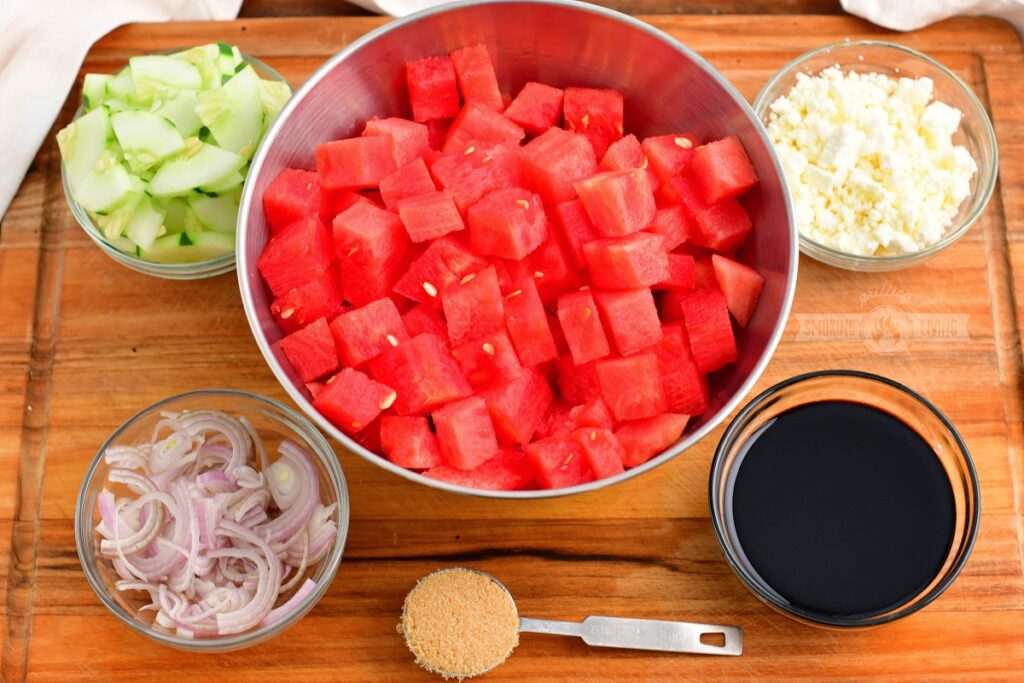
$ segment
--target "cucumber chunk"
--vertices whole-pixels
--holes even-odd
[[[171,55],[171,57],[191,64],[197,69],[201,76],[203,89],[217,87],[220,83],[221,70],[219,61],[220,55],[217,45],[212,43],[191,48]]]
[[[112,240],[123,235],[127,226],[130,221],[143,194],[133,190],[115,207],[102,214],[94,214],[92,218],[96,226],[107,240]]]
[[[185,231],[186,213],[191,211],[185,199],[177,198],[173,198],[162,202],[162,207],[165,213],[164,220],[164,227],[168,233],[179,233]],[[161,200],[153,200],[159,205]]]
[[[179,195],[189,191],[193,188],[216,182],[238,171],[245,163],[245,159],[237,154],[220,148],[214,145],[197,142],[199,148],[194,151],[190,150],[165,162],[156,173],[149,184],[148,192],[153,196],[161,197]]]
[[[251,66],[247,65],[240,72],[233,76],[221,87],[200,94],[196,111],[202,122],[210,131],[220,147],[239,154],[248,159],[255,150],[261,138],[263,129],[263,115],[260,91],[260,80]]]
[[[195,136],[203,125],[195,111],[198,100],[197,90],[182,90],[174,95],[163,99],[153,108],[152,113],[170,121],[184,138]]]
[[[84,76],[82,91],[82,95],[83,103],[87,110],[93,109],[100,105],[107,96],[107,84],[111,81],[113,77],[107,74],[89,73]]]
[[[185,141],[172,123],[166,119],[152,113],[141,111],[126,111],[113,114],[109,119],[116,137],[121,146],[123,155],[131,170],[140,171],[146,170],[164,159],[185,149]]]
[[[133,193],[134,187],[131,176],[123,165],[117,164],[101,171],[93,170],[87,174],[73,191],[73,197],[83,208],[93,213],[100,213],[107,212],[116,207]]]
[[[235,233],[239,205],[233,194],[226,194],[218,197],[200,196],[189,198],[188,204],[194,214],[206,229],[224,233]]]
[[[59,131],[56,137],[70,185],[73,190],[77,189],[87,174],[93,170],[106,148],[111,131],[107,111],[101,107],[89,112]]]
[[[156,95],[187,89],[198,90],[203,84],[200,72],[193,64],[164,55],[148,55],[129,58],[129,63],[132,77],[137,92],[141,97],[151,99]]]
[[[143,196],[135,207],[134,211],[125,228],[124,234],[136,245],[142,249],[151,249],[155,240],[167,232],[163,226],[165,213],[156,206],[154,200],[147,196]]]
[[[210,259],[234,252],[235,246],[235,236],[211,232],[199,232],[197,233],[174,233],[158,238],[148,250],[140,250],[140,255],[147,260],[163,263],[191,263]]]
[[[216,181],[197,187],[198,191],[204,194],[216,196],[233,192],[241,188],[244,178],[245,169],[243,169]]]
[[[284,82],[265,79],[260,79],[260,92],[264,114],[264,123],[265,127],[269,127],[275,119],[285,104],[291,98],[292,92],[290,86]]]
[[[130,68],[125,67],[106,83],[106,90],[108,98],[121,101],[126,104],[131,103],[136,103],[138,100],[138,96]]]

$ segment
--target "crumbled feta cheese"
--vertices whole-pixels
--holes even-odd
[[[892,78],[876,73],[845,73],[836,65],[813,77],[799,73],[793,90],[770,105],[767,130],[776,147],[793,197],[796,221],[801,233],[820,244],[855,255],[887,255],[920,251],[940,240],[968,195],[977,165],[966,148],[952,144],[962,116],[958,109],[932,99],[934,83],[928,78]]]

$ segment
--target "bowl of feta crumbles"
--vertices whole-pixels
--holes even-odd
[[[909,267],[930,258],[959,240],[982,214],[994,190],[998,169],[998,153],[994,131],[985,109],[968,85],[942,64],[911,48],[880,41],[845,41],[810,51],[785,66],[764,86],[753,105],[781,159],[792,199],[802,252],[827,264],[856,271],[889,271]]]

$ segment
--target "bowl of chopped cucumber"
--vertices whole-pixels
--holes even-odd
[[[235,266],[235,233],[239,201],[251,158],[271,123],[292,93],[282,76],[262,62],[225,43],[214,43],[185,49],[130,58],[128,65],[113,74],[89,73],[84,76],[81,105],[72,122],[57,134],[65,194],[73,215],[92,240],[116,261],[138,272],[168,279],[200,279],[232,271]]]

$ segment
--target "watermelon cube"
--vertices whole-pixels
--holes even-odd
[[[510,259],[523,259],[546,239],[548,229],[546,216],[540,197],[529,191],[517,188],[507,188],[488,193],[469,209],[467,217],[470,246],[478,253]]]
[[[428,129],[428,140],[430,149],[436,154],[442,150],[449,129],[454,118],[428,120],[425,123]],[[424,159],[430,164],[431,159],[424,155]]]
[[[505,296],[504,305],[506,327],[522,366],[529,367],[553,360],[558,357],[558,351],[534,278],[528,275],[514,281],[510,292]]]
[[[465,228],[464,222],[451,194],[446,191],[435,191],[400,200],[397,204],[398,213],[412,242],[417,243],[428,241]]]
[[[576,199],[560,203],[553,208],[553,213],[556,219],[553,223],[560,228],[562,239],[567,246],[575,267],[580,270],[587,269],[587,264],[583,250],[583,245],[601,237],[597,229],[591,221],[580,199]]]
[[[412,61],[406,63],[406,80],[413,119],[419,122],[452,118],[459,112],[459,96],[455,70],[451,60],[446,56],[435,56]]]
[[[318,411],[339,428],[350,433],[360,432],[379,416],[381,411],[391,406],[396,398],[396,392],[389,387],[372,379],[362,372],[349,368],[343,368],[340,372],[327,381],[326,385],[314,400],[313,405]]]
[[[650,289],[641,288],[636,290],[594,291],[594,297],[605,328],[620,354],[626,356],[651,346],[661,339],[662,331],[657,308]]]
[[[559,356],[556,362],[557,374],[557,380],[561,395],[564,399],[575,404],[579,404],[601,399],[603,395],[596,369],[596,361],[576,366],[570,354]]]
[[[322,381],[313,381],[304,383],[304,386],[307,390],[311,398],[314,399],[316,398],[326,385],[326,383]]]
[[[465,212],[484,195],[495,190],[511,187],[524,187],[526,182],[521,155],[521,148],[516,144],[508,144],[495,147],[487,150],[475,149],[469,154],[458,152],[451,154],[444,154],[436,159],[431,167],[431,172],[438,184],[451,192],[460,211]]]
[[[480,396],[485,399],[498,439],[504,443],[525,444],[531,440],[538,425],[544,416],[553,398],[553,394],[544,377],[538,372],[532,369],[524,372],[507,382],[481,392]]]
[[[270,310],[282,332],[290,334],[321,318],[332,319],[345,309],[344,298],[339,275],[336,268],[332,266],[311,281],[275,299],[270,306]]]
[[[545,488],[565,488],[591,482],[595,477],[579,443],[569,435],[562,435],[543,439],[526,445],[525,452],[534,469],[538,483]]]
[[[757,175],[743,146],[737,136],[731,135],[720,140],[708,143],[695,149],[691,169],[706,201],[712,204],[744,194],[758,182]]]
[[[688,421],[688,416],[668,413],[626,423],[615,430],[614,434],[624,449],[625,455],[623,460],[625,467],[634,467],[644,463],[673,445],[681,436]]]
[[[380,430],[380,424],[381,418],[378,416],[363,428],[356,432],[350,434],[351,438],[364,448],[372,452],[377,453],[381,452]]]
[[[668,183],[672,179],[689,169],[692,162],[695,149],[700,143],[695,136],[688,134],[673,134],[645,138],[641,144],[642,150],[649,161],[651,167],[664,183]]]
[[[401,167],[394,173],[382,179],[380,183],[380,191],[383,202],[390,209],[396,209],[398,202],[404,199],[432,193],[437,189],[426,165],[422,158],[417,158]]]
[[[444,237],[433,241],[421,255],[411,264],[406,272],[395,284],[394,291],[414,301],[441,308],[441,295],[448,286],[461,280],[464,276],[487,267],[487,261],[471,252],[457,241],[448,237]]]
[[[368,203],[358,203],[336,216],[333,222],[333,238],[335,250],[341,262],[341,277],[346,298],[355,306],[361,306],[390,294],[393,287],[405,266],[409,249],[409,239],[399,217],[395,214]]]
[[[578,427],[570,415],[572,406],[564,401],[556,399],[551,402],[537,426],[535,433],[535,440],[544,439],[556,436],[563,436],[568,435]]]
[[[256,265],[276,298],[319,277],[334,263],[335,257],[331,238],[326,228],[315,216],[308,216],[274,234],[265,246]]]
[[[632,420],[650,417],[667,411],[667,403],[661,380],[657,357],[652,353],[648,352],[624,358],[605,359],[597,362],[596,369],[604,400],[617,420]]]
[[[576,183],[575,188],[591,220],[600,233],[608,237],[628,235],[650,225],[656,213],[655,200],[645,171],[638,169],[604,172]]]
[[[296,373],[303,382],[310,382],[331,373],[339,367],[337,353],[326,319],[321,318],[280,340],[280,346]]]
[[[574,407],[569,411],[569,416],[579,428],[590,427],[594,427],[610,429],[614,427],[615,421],[608,407],[601,398],[596,398],[588,402]]]
[[[343,188],[337,189],[326,189],[321,186],[320,191],[319,216],[321,221],[326,225],[330,225],[336,216],[357,203],[364,203],[380,207],[371,199],[357,191]]]
[[[696,260],[693,256],[686,254],[668,253],[669,277],[656,285],[652,288],[661,290],[668,289],[677,289],[686,291],[694,289],[697,285],[697,271]]]
[[[696,276],[696,288],[702,288],[721,289],[716,276],[711,258],[707,256],[695,256],[694,261]]]
[[[315,172],[286,168],[277,175],[264,192],[263,199],[264,212],[271,232],[277,232],[308,216],[315,216],[319,210],[320,196],[319,178]]]
[[[475,489],[490,490],[520,490],[528,488],[534,481],[533,470],[524,453],[515,448],[499,446],[498,454],[472,470],[462,470],[444,465],[432,468],[422,474],[427,477],[452,484]]]
[[[495,269],[492,265],[479,271],[466,275],[457,282],[445,288],[441,294],[441,299],[448,328],[449,337],[452,344],[459,344],[469,339],[473,339],[504,326],[505,317],[502,296]]]
[[[453,51],[449,55],[455,70],[458,85],[464,102],[476,102],[500,112],[504,107],[494,68],[486,47],[482,43]]]
[[[457,153],[466,154],[478,150],[486,150],[505,143],[518,144],[525,136],[525,131],[496,110],[478,102],[469,102],[462,109],[449,128],[443,150],[446,153]]]
[[[626,456],[625,450],[610,429],[594,427],[588,427],[573,432],[572,437],[581,447],[583,455],[596,478],[603,478],[613,476],[624,471],[623,462]]]
[[[737,359],[737,349],[725,297],[720,291],[713,289],[699,289],[681,295],[680,304],[687,329],[690,346],[698,369],[705,374],[712,372]]]
[[[499,451],[494,428],[484,399],[478,396],[471,396],[448,404],[434,411],[432,415],[443,460],[447,465],[464,470],[471,470],[493,457]]]
[[[383,452],[391,462],[404,468],[423,470],[439,466],[442,460],[437,438],[431,429],[428,419],[423,416],[405,416],[383,415],[380,419],[380,439]]]
[[[545,305],[552,305],[560,294],[568,290],[578,288],[581,284],[580,277],[553,230],[549,230],[548,235],[544,242],[525,259],[520,262],[525,266],[525,273],[533,275],[540,296]]]
[[[447,338],[447,325],[441,313],[436,309],[423,304],[416,304],[400,315],[404,326],[410,337],[415,337],[426,332],[443,338]]]
[[[584,255],[588,262],[592,285],[604,289],[633,289],[652,286],[669,278],[668,258],[664,246],[664,238],[660,235],[644,232],[639,232],[625,237],[597,240],[584,245]]]
[[[547,204],[555,204],[576,198],[575,182],[591,177],[596,172],[597,166],[593,148],[587,138],[553,126],[523,147],[523,169],[529,182]]]
[[[758,272],[747,266],[715,253],[711,258],[716,279],[726,300],[727,307],[739,324],[745,327],[755,312],[765,280]]]
[[[733,251],[741,245],[752,228],[749,216],[743,207],[734,199],[728,199],[713,205],[705,210],[696,213],[695,219],[702,238],[701,245],[720,253]]]
[[[624,98],[617,90],[570,87],[564,90],[563,110],[566,129],[584,135],[590,142],[597,157],[603,157],[610,144],[622,137],[624,129],[623,124]]]
[[[537,82],[527,82],[516,97],[504,111],[505,116],[523,128],[529,135],[534,136],[540,135],[558,123],[562,113],[563,99],[563,93],[561,89]]]
[[[441,337],[429,334],[423,334],[392,348],[387,349],[367,364],[376,379],[394,388],[399,393],[394,405],[395,412],[400,415],[423,414],[449,402],[470,395],[472,390]]]
[[[383,351],[396,346],[410,338],[405,328],[397,308],[391,299],[383,298],[338,316],[329,325],[339,357],[343,364],[349,367],[357,367],[377,356]]]
[[[577,291],[564,294],[558,298],[557,311],[558,319],[568,344],[573,361],[577,365],[582,365],[590,361],[608,356],[611,350],[601,322],[596,303],[591,291]]]
[[[651,167],[638,139],[634,134],[629,134],[614,142],[610,145],[599,163],[599,169],[603,171],[611,171],[631,169],[640,169],[645,170],[652,191],[656,191],[661,184],[661,180]]]
[[[663,338],[653,349],[658,359],[662,382],[670,412],[692,416],[702,414],[708,410],[709,392],[707,379],[697,367],[691,351],[685,329],[681,323],[663,326]]]
[[[676,205],[665,208],[657,210],[649,226],[645,228],[646,231],[662,235],[665,239],[665,250],[671,252],[691,238],[698,230],[690,214],[680,205]]]
[[[321,186],[327,190],[369,188],[378,186],[381,179],[397,170],[391,139],[383,136],[370,136],[339,140],[323,143],[316,147],[316,163]]]
[[[482,389],[507,382],[523,374],[523,369],[505,329],[501,328],[454,346],[451,351],[463,374],[474,389]]]
[[[419,158],[428,152],[429,146],[429,132],[426,125],[405,119],[397,118],[372,119],[366,123],[363,136],[379,136],[390,140],[396,165],[402,167]]]

